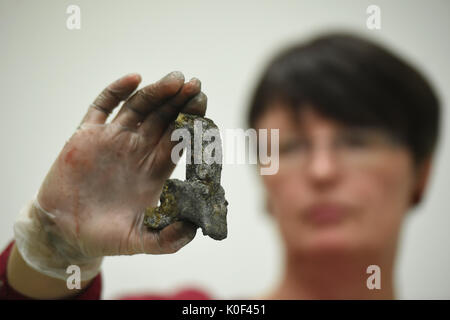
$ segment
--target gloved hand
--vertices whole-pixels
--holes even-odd
[[[91,279],[98,273],[103,256],[116,255],[129,255],[143,253],[158,254],[175,252],[192,240],[195,236],[197,227],[187,222],[177,222],[159,231],[151,231],[142,225],[145,207],[156,206],[165,181],[171,174],[175,166],[171,159],[171,148],[177,143],[170,140],[174,121],[180,111],[202,115],[206,112],[206,96],[202,93],[200,81],[194,78],[185,84],[183,73],[173,72],[157,82],[141,89],[129,97],[141,81],[140,75],[130,74],[109,85],[97,98],[89,108],[80,125],[65,145],[48,173],[36,196],[22,212],[14,227],[17,248],[26,262],[35,269],[52,277],[66,279],[66,267],[73,264],[80,266],[82,280]],[[109,114],[121,101],[127,99],[114,119],[106,123]]]

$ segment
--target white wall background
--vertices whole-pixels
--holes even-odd
[[[448,41],[450,2],[446,1],[231,1],[80,1],[48,1],[0,0],[0,7],[0,143],[1,147],[0,170],[1,215],[0,220],[0,247],[6,245],[13,237],[12,224],[22,205],[35,193],[54,159],[81,119],[89,104],[108,83],[126,73],[139,72],[143,77],[143,84],[153,82],[172,70],[182,70],[188,78],[195,76],[202,80],[204,92],[209,96],[208,115],[222,128],[241,127],[250,93],[262,67],[275,51],[285,44],[308,37],[317,32],[344,28],[373,37],[392,47],[420,65],[438,89],[445,107],[450,98],[449,45]],[[218,243],[199,233],[191,244],[174,255],[160,256],[107,257],[104,264],[104,298],[113,298],[125,293],[153,291],[172,292],[181,287],[192,285],[208,290],[217,298],[253,297],[272,287],[278,279],[282,262],[278,236],[263,210],[263,198],[255,168],[248,166],[224,166],[222,178],[229,204],[229,238]],[[403,298],[450,298],[450,199],[450,133],[448,129],[449,113],[444,110],[442,139],[430,188],[424,203],[405,224],[397,271],[398,297]],[[366,28],[366,7],[371,4],[380,5],[382,15],[382,30],[372,32]],[[81,30],[71,31],[66,28],[66,9],[71,3],[81,7]],[[184,168],[177,168],[176,177],[183,177]]]

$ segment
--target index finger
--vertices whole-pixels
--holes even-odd
[[[133,73],[124,76],[112,83],[104,89],[89,107],[87,112],[82,120],[80,125],[85,123],[96,124],[104,124],[109,115],[113,110],[121,101],[126,99],[137,87],[142,79],[138,73]]]

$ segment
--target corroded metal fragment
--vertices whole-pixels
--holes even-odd
[[[212,120],[203,117],[181,113],[175,123],[175,128],[186,128],[190,134],[190,152],[187,151],[186,180],[169,179],[165,182],[160,199],[160,206],[154,208],[150,207],[146,209],[144,224],[153,229],[161,229],[174,222],[181,220],[190,221],[202,229],[203,234],[207,235],[216,240],[221,240],[227,238],[227,223],[226,219],[228,203],[225,198],[225,192],[220,183],[222,164],[222,152],[220,135],[214,136],[220,141],[214,141],[217,148],[213,151],[216,159],[221,161],[205,161],[203,155],[210,142],[206,139],[202,139],[203,133],[211,129],[219,130]]]

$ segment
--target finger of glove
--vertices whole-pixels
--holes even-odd
[[[180,112],[185,113],[201,116],[204,116],[206,112],[207,106],[207,96],[202,91],[195,96],[184,106]]]
[[[183,86],[183,88],[172,98],[167,101],[162,105],[149,114],[139,127],[138,132],[145,136],[149,145],[156,145],[166,129],[177,117],[180,110],[185,106],[188,101],[200,92],[201,88],[201,84],[200,80],[193,78]]]
[[[182,89],[184,82],[184,76],[180,71],[175,71],[168,74],[158,81],[139,90],[123,104],[122,108],[112,122],[117,122],[124,127],[135,128],[151,113],[169,99],[177,94]]]
[[[198,227],[189,222],[183,221],[178,221],[157,232],[145,230],[147,237],[144,236],[142,245],[145,253],[158,254],[166,254],[175,253],[194,239]]]
[[[88,110],[80,124],[104,124],[108,117],[115,107],[117,107],[121,101],[127,99],[130,94],[135,90],[141,81],[141,75],[134,73],[133,74],[129,74],[119,79],[112,83],[103,90],[89,107]]]

